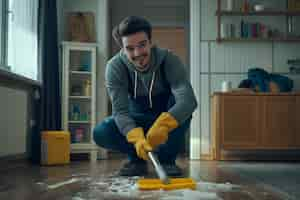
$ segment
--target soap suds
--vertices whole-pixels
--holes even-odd
[[[197,184],[196,190],[185,189],[177,190],[166,191],[162,190],[144,191],[139,190],[136,183],[141,177],[125,177],[111,176],[107,175],[106,177],[104,176],[92,178],[82,174],[84,176],[72,175],[71,179],[53,184],[47,186],[48,190],[57,189],[55,188],[63,187],[66,185],[78,182],[83,185],[83,189],[74,194],[71,200],[85,200],[104,199],[111,200],[115,199],[122,200],[130,199],[143,200],[151,200],[155,199],[160,200],[222,200],[222,198],[218,196],[218,192],[228,192],[233,191],[240,186],[229,183],[218,183],[199,181]],[[37,182],[36,184],[42,185],[42,182]]]
[[[60,187],[66,185],[77,182],[81,179],[76,178],[72,178],[72,179],[65,181],[50,185],[48,185],[48,189],[55,189]]]

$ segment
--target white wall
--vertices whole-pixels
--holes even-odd
[[[1,96],[0,101],[0,109],[1,113],[0,118],[0,157],[17,155],[18,154],[25,154],[27,150],[26,148],[27,146],[27,119],[28,111],[27,107],[28,99],[28,93],[25,91],[17,89],[12,89],[4,86],[0,86],[0,92]]]
[[[201,29],[200,24],[201,14],[200,16],[201,1],[197,0],[190,0],[190,56],[191,78],[191,82],[193,85],[194,90],[198,103],[198,107],[194,113],[193,118],[191,123],[190,140],[190,159],[199,159],[201,150],[200,139],[200,133],[201,125],[200,120],[201,110],[199,109],[200,103],[201,92],[200,85],[201,80],[199,79],[200,73],[200,67],[202,50],[199,38],[201,37]]]
[[[0,17],[0,47],[1,47],[2,47],[1,40],[2,42],[3,32],[5,31],[1,31],[2,27],[2,5],[3,7],[2,2],[1,0],[0,5],[0,12],[1,10]],[[3,48],[1,48],[0,49],[0,66],[1,64],[1,60],[2,58],[1,59],[2,51],[1,53],[2,49]]]
[[[198,113],[197,117],[193,119],[191,133],[195,136],[192,138],[201,145],[192,147],[195,153],[190,157],[195,159],[200,158],[200,154],[210,154],[210,148],[211,132],[210,127],[210,104],[209,95],[216,91],[219,91],[222,81],[229,80],[233,82],[233,87],[237,87],[240,81],[247,77],[247,70],[252,67],[260,67],[270,72],[283,73],[293,79],[295,84],[295,90],[300,92],[300,75],[295,75],[287,74],[288,70],[287,59],[300,58],[300,47],[299,43],[269,42],[238,42],[216,43],[217,29],[217,20],[215,14],[217,7],[217,0],[191,0],[190,4],[191,12],[191,30],[198,32],[196,36],[194,33],[191,39],[191,52],[198,52],[197,56],[192,53],[191,62],[191,70],[195,77],[192,81],[193,86],[197,92],[199,102]],[[248,17],[248,21],[261,21],[271,26],[281,29],[286,29],[285,17],[280,17]],[[284,0],[270,0],[265,2],[270,6],[274,8],[283,6]],[[223,19],[232,23],[239,23],[240,17],[233,17],[227,18]],[[299,17],[297,17],[298,22],[295,29],[300,33],[299,24]]]
[[[113,26],[119,23],[124,17],[132,15],[142,16],[149,20],[153,26],[173,26],[182,27],[187,26],[186,21],[188,18],[188,0],[162,0],[164,1],[158,0],[126,0],[111,0],[111,21]]]

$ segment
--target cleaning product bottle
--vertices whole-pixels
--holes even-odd
[[[79,143],[83,141],[84,132],[84,128],[80,127],[76,129],[75,132],[75,140],[78,144]]]
[[[84,92],[85,96],[91,96],[91,81],[90,80],[86,80],[85,83]]]
[[[72,120],[76,120],[74,121],[80,120],[80,108],[78,104],[74,104],[73,106],[72,113]]]

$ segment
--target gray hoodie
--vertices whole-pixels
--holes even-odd
[[[112,103],[112,113],[116,123],[121,133],[125,135],[132,129],[137,127],[135,121],[129,115],[129,111],[128,107],[129,103],[129,86],[134,93],[134,97],[145,96],[149,97],[149,107],[152,107],[152,98],[157,95],[162,93],[166,90],[164,76],[169,84],[171,91],[175,98],[175,104],[167,111],[178,121],[179,125],[191,116],[197,105],[196,99],[192,88],[185,71],[184,66],[178,57],[168,50],[159,48],[154,46],[151,50],[150,66],[148,70],[143,72],[138,71],[134,65],[130,62],[122,50],[107,62],[105,77],[107,90]],[[164,67],[164,74],[163,76],[160,67]]]

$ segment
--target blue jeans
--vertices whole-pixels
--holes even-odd
[[[128,154],[129,160],[134,161],[142,161],[137,155],[133,144],[127,142],[126,137],[121,134],[117,126],[113,117],[108,117],[101,123],[96,126],[93,132],[94,138],[96,144],[106,149],[116,150],[123,153]],[[169,164],[175,163],[176,158],[184,141],[185,134],[190,124],[191,118],[187,120],[177,128],[172,131],[169,135],[168,139],[166,143],[159,146],[154,151],[161,163],[171,163]],[[142,127],[144,130],[145,136],[148,130],[156,119],[156,117],[143,116],[139,116],[139,117],[135,119],[137,126]]]

